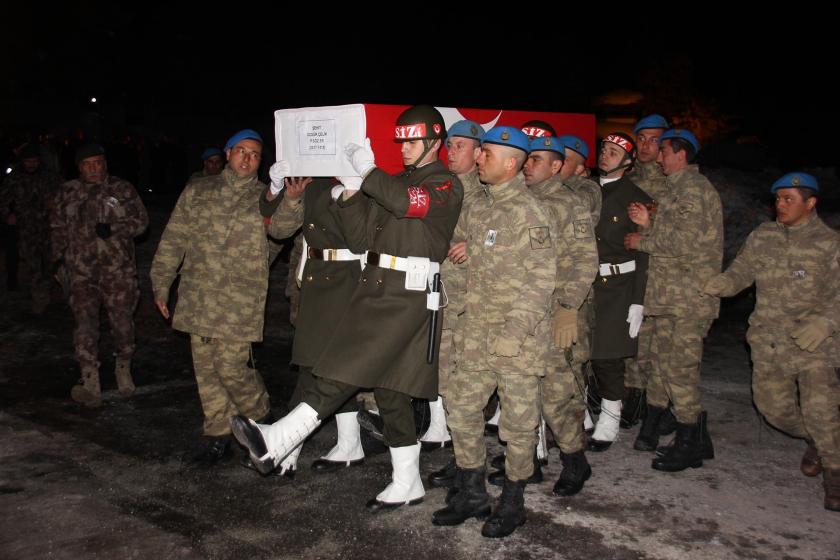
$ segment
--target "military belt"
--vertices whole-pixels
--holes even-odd
[[[623,263],[614,264],[608,263],[601,263],[599,266],[599,276],[604,277],[613,276],[632,272],[636,270],[636,264],[634,259]]]
[[[382,254],[369,251],[367,252],[366,263],[369,265],[378,266],[382,268],[390,269],[405,272],[408,268],[408,261],[406,258],[398,257],[386,254]]]
[[[308,247],[308,259],[327,261],[350,261],[362,259],[363,255],[353,253],[348,249],[317,249],[312,247]]]

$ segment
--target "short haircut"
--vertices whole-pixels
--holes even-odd
[[[685,151],[686,155],[686,161],[691,164],[693,164],[696,156],[696,152],[692,144],[683,138],[667,138],[671,143],[672,150],[676,153],[680,151]]]

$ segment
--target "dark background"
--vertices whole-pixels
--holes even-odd
[[[475,4],[473,15],[457,15],[448,4],[389,4],[375,14],[389,23],[375,25],[368,7],[360,5],[345,14],[312,4],[309,15],[267,9],[261,4],[236,3],[224,5],[80,2],[59,6],[33,3],[6,7],[0,42],[4,78],[0,87],[0,131],[4,164],[15,160],[11,150],[27,139],[47,135],[59,149],[68,174],[72,174],[72,148],[83,138],[96,138],[109,146],[109,160],[130,180],[173,189],[201,164],[198,155],[208,145],[220,145],[236,130],[250,126],[271,137],[274,109],[363,102],[564,111],[638,117],[656,111],[696,131],[707,149],[704,164],[785,169],[837,165],[838,102],[835,91],[838,51],[830,18],[816,11],[799,14],[762,13],[740,18],[699,5],[652,5],[655,15],[638,16],[645,6],[610,7],[579,15],[559,4],[527,4],[487,14],[488,6]],[[133,171],[135,157],[155,171]],[[630,98],[626,104],[608,102]]]

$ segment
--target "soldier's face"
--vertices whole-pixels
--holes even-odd
[[[403,160],[403,164],[406,166],[415,164],[423,152],[425,148],[422,140],[409,140],[401,143],[401,155]]]
[[[664,132],[664,129],[658,128],[649,128],[645,129],[641,129],[636,137],[637,147],[637,158],[640,163],[649,163],[657,160],[659,149],[659,139]]]
[[[662,142],[658,155],[657,162],[663,170],[664,175],[668,176],[687,167],[686,155],[684,151],[675,152],[672,147],[671,141],[667,139]]]
[[[509,155],[504,147],[494,144],[483,144],[477,162],[479,178],[483,182],[491,185],[498,184],[504,181],[509,172],[511,164]]]
[[[603,142],[601,148],[598,159],[598,168],[602,171],[610,171],[621,165],[627,153],[615,143],[611,142]],[[623,170],[610,173],[610,176],[622,174]]]
[[[215,175],[220,174],[223,168],[224,164],[223,159],[221,155],[215,155],[210,157],[204,161],[204,168],[206,172],[210,175]]]
[[[563,166],[563,161],[558,158],[553,158],[550,151],[535,151],[530,153],[523,167],[523,173],[526,185],[531,186],[542,182],[560,172]]]
[[[561,180],[565,180],[576,174],[582,174],[585,170],[585,161],[583,157],[575,151],[566,148],[565,153],[566,157],[565,162],[561,169],[559,174]]]
[[[477,159],[480,153],[480,144],[474,139],[456,136],[447,139],[447,147],[448,167],[450,171],[461,176],[475,169]]]
[[[27,158],[22,161],[23,166],[24,170],[28,173],[34,173],[39,168],[40,164],[40,159],[37,157],[33,157],[31,158]]]
[[[107,173],[107,164],[104,154],[83,159],[78,165],[80,178],[84,183],[96,184],[104,181]]]
[[[256,174],[260,164],[262,149],[262,144],[252,139],[244,139],[237,143],[234,147],[227,151],[228,160],[231,168],[239,177],[245,177]]]
[[[805,222],[810,216],[818,200],[814,197],[810,197],[807,201],[803,199],[802,195],[797,188],[781,188],[776,191],[776,199],[775,204],[778,222],[787,226],[798,226]]]

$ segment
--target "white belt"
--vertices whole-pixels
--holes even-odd
[[[364,260],[366,254],[356,254],[348,249],[319,249],[309,248],[307,252],[309,258],[317,260],[330,261],[343,261]],[[310,254],[313,251],[320,253],[320,258],[314,257]]]
[[[368,253],[367,262],[369,264],[374,264],[382,268],[395,270],[405,272],[408,270],[408,258],[399,257],[382,253],[379,253],[378,262],[374,262],[373,255]]]
[[[615,264],[603,263],[599,265],[599,274],[601,277],[605,277],[629,273],[636,270],[636,264],[634,259],[620,264]]]

